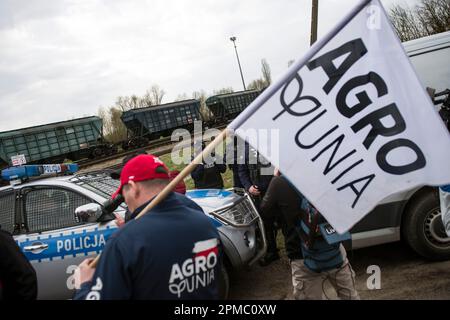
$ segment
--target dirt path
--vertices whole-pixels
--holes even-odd
[[[362,299],[450,299],[450,261],[442,262],[431,262],[423,259],[401,242],[353,251],[349,253],[349,258],[356,273],[357,288]],[[283,255],[282,259],[264,268],[256,265],[249,270],[243,270],[234,274],[231,281],[230,299],[292,299],[292,288],[288,259]],[[366,268],[371,265],[378,265],[381,270],[381,290],[368,290],[366,283],[369,275]],[[328,291],[331,297],[335,296],[329,286]]]

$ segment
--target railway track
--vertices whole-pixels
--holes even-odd
[[[124,151],[114,154],[110,156],[104,157],[97,159],[84,159],[75,163],[79,165],[80,169],[83,168],[100,163],[107,161],[113,160],[124,157],[130,154],[132,154],[138,150],[145,149],[158,148],[163,146],[172,144],[171,139],[171,137],[166,137],[159,139],[150,141],[149,144],[140,148],[133,149]]]
[[[174,144],[179,142],[171,141],[171,137],[166,137],[156,140],[152,140],[145,146],[135,149],[124,151],[110,156],[104,157],[97,159],[86,159],[76,162],[79,166],[80,169],[84,169],[88,167],[108,161],[110,161],[118,159],[134,153],[139,150],[150,150],[160,148],[166,146],[168,147],[161,150],[155,150],[152,154],[159,156],[166,154],[171,151],[170,147]],[[115,169],[121,167],[121,164],[117,164],[110,166],[106,167],[105,169]],[[223,125],[213,128],[220,130],[224,129],[227,125]],[[193,132],[191,135],[191,139],[195,138]],[[203,131],[202,134],[203,135],[205,131]],[[206,138],[210,140],[210,137]]]

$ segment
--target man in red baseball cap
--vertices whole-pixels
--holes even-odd
[[[143,202],[139,199],[146,194],[141,192],[142,187],[150,185],[164,187],[168,184],[170,179],[169,175],[169,171],[165,164],[157,157],[150,155],[139,155],[128,161],[121,171],[120,180],[120,186],[112,196],[114,199],[118,194],[122,194],[128,207],[131,212],[135,211],[136,207],[136,203],[140,203]],[[137,182],[145,182],[141,184],[137,184]],[[154,189],[160,191],[158,187]]]
[[[102,253],[96,270],[88,266],[93,259],[87,259],[79,266],[76,275],[81,286],[74,299],[218,299],[218,287],[221,263],[221,253],[220,238],[217,230],[212,221],[195,202],[178,193],[171,192],[166,198],[138,220],[131,220],[116,232],[108,241]],[[120,175],[120,186],[114,195],[122,194],[133,219],[141,212],[154,197],[166,187],[169,182],[169,171],[163,162],[153,155],[139,155],[126,163]]]
[[[120,180],[121,173],[124,166],[132,159],[139,155],[146,154],[148,153],[143,150],[141,150],[136,153],[131,154],[124,158],[122,162],[123,163],[123,167],[110,173],[111,178],[116,180]],[[120,227],[124,225],[128,221],[130,220],[130,212],[128,209],[124,218],[117,214],[115,214],[116,218],[116,225]],[[186,194],[186,186],[183,180],[176,185],[174,191],[182,194]],[[177,171],[170,171],[169,176],[170,180],[172,180],[181,172]],[[108,202],[109,203],[116,201],[117,196],[119,193],[118,191],[113,194],[111,198]],[[114,210],[118,206],[113,206]]]

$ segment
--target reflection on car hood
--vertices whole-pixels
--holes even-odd
[[[194,201],[207,213],[218,209],[219,208],[235,202],[241,197],[233,192],[219,189],[202,189],[200,190],[189,190],[186,192],[186,196]]]

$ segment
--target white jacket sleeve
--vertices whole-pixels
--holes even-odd
[[[442,217],[445,229],[448,236],[450,237],[450,192],[447,192],[442,189],[444,188],[440,188],[439,190],[440,196],[440,204]],[[444,189],[448,191],[448,186]]]

